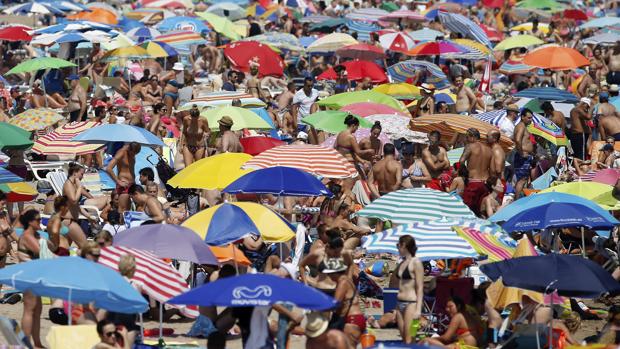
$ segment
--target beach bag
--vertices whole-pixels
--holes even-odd
[[[153,163],[148,157],[147,160],[156,167],[157,172],[162,184],[164,184],[167,192],[167,201],[177,201],[181,203],[185,202],[189,193],[189,189],[176,188],[171,186],[167,184],[170,179],[176,175],[176,173],[172,167],[161,157],[158,157],[157,163]]]

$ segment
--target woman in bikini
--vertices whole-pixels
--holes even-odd
[[[359,143],[360,148],[364,153],[364,159],[372,162],[373,163],[380,160],[382,156],[383,146],[383,142],[379,138],[382,131],[382,127],[379,121],[376,121],[371,128],[369,137],[362,139]],[[365,152],[368,150],[372,150],[372,154],[369,152]]]
[[[403,261],[399,264],[394,272],[399,280],[399,289],[397,297],[397,307],[398,311],[396,317],[399,330],[404,343],[409,344],[413,342],[412,334],[410,332],[410,325],[412,321],[420,318],[423,301],[424,270],[421,261],[415,255],[417,248],[414,238],[408,234],[400,237],[397,246]]]
[[[183,64],[179,62],[174,64],[172,72],[168,72],[161,80],[167,82],[163,90],[163,101],[166,106],[166,116],[170,118],[173,108],[178,104],[179,96],[179,89],[184,88],[184,83]]]
[[[144,84],[141,90],[141,94],[143,98],[145,105],[153,105],[160,102],[163,96],[163,92],[161,86],[159,85],[159,81],[157,75],[154,75],[149,78],[149,81]]]
[[[205,157],[206,153],[207,141],[210,135],[210,130],[206,118],[201,118],[199,109],[195,106],[193,106],[188,115],[183,118],[182,149],[184,162],[186,167],[199,160]]]
[[[480,329],[480,319],[477,320],[467,312],[465,303],[461,299],[454,297],[446,303],[446,311],[451,319],[447,330],[441,336],[433,338],[427,338],[421,341],[422,344],[427,344],[447,348],[455,349],[460,348],[462,344],[474,347],[477,347],[476,331]]]
[[[344,123],[347,128],[338,134],[335,141],[334,148],[356,167],[362,176],[364,173],[363,168],[370,164],[368,161],[363,159],[366,156],[372,156],[374,152],[372,149],[362,150],[359,145],[354,135],[359,127],[359,120],[351,115],[349,115],[345,118]]]
[[[423,160],[421,155],[422,149],[420,144],[413,144],[413,148],[411,164],[406,171],[404,170],[402,185],[405,188],[419,188],[424,187],[424,185],[432,180],[430,173]],[[404,152],[402,156],[405,156]]]
[[[59,196],[54,199],[54,207],[55,213],[52,215],[47,224],[47,230],[50,236],[52,243],[57,246],[56,255],[61,256],[69,256],[70,241],[66,238],[69,233],[69,226],[65,224],[69,221],[63,219],[62,217],[66,216],[69,212],[69,199],[65,196]]]
[[[415,109],[413,110],[412,115],[414,118],[419,116],[430,115],[434,113],[435,107],[435,103],[433,95],[435,89],[434,85],[430,84],[423,83],[420,87],[420,93],[422,94],[422,98],[418,102]]]
[[[88,212],[79,206],[86,203],[87,198],[84,194],[89,195],[81,182],[85,171],[83,167],[75,163],[70,163],[68,171],[68,177],[63,186],[63,194],[67,199],[68,208],[67,212],[63,215],[63,224],[69,228],[67,236],[69,243],[74,242],[81,248],[86,241],[86,236],[79,223],[80,215],[81,214],[91,221],[97,220],[93,217]],[[105,207],[107,200],[95,203],[100,209]]]

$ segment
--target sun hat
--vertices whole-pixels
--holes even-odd
[[[329,258],[325,263],[325,267],[322,272],[323,274],[327,274],[338,273],[346,271],[348,268],[344,263],[342,258]]]
[[[220,125],[228,127],[232,127],[234,123],[231,117],[227,116],[223,116],[218,122]]]
[[[172,69],[178,71],[183,71],[184,69],[183,63],[179,62],[178,62],[174,63],[174,64]]]
[[[306,315],[307,322],[305,328],[305,335],[310,338],[315,338],[319,336],[325,332],[328,326],[328,322],[326,318],[319,312],[312,312]]]
[[[507,111],[512,111],[518,113],[520,111],[518,106],[515,104],[510,104],[504,109]]]
[[[580,100],[581,103],[584,103],[588,105],[589,106],[591,106],[591,99],[586,97],[582,97]]]

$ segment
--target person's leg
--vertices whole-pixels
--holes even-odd
[[[122,193],[124,194],[120,194],[118,198],[119,202],[119,211],[120,213],[124,213],[125,211],[129,211],[131,207],[130,196],[126,193]]]
[[[36,347],[44,347],[41,343],[40,333],[41,327],[40,323],[41,321],[42,305],[42,301],[41,297],[36,297],[35,307],[33,312],[33,316],[32,335],[33,341]]]
[[[194,157],[193,153],[189,150],[187,146],[184,146],[182,149],[184,163],[185,165],[186,168],[194,162]]]
[[[163,101],[166,106],[166,116],[169,117],[170,117],[175,103],[174,99],[170,96],[169,95],[165,95]]]
[[[35,337],[35,332],[34,328],[35,324],[34,318],[37,305],[37,298],[39,298],[29,291],[25,291],[23,295],[23,309],[21,326],[24,333],[25,337],[29,339],[32,337],[33,345],[36,347],[43,347],[40,338]],[[40,329],[36,329],[36,335],[38,336]]]
[[[202,159],[205,157],[206,149],[203,147],[201,147],[196,150],[193,155],[194,155],[194,161],[197,161]]]
[[[105,196],[95,196],[94,198],[88,199],[84,201],[84,205],[94,206],[101,210],[107,205],[109,201],[109,197]]]
[[[362,334],[360,329],[357,325],[349,324],[345,324],[344,331],[344,332],[348,337],[351,344],[355,347],[359,344],[361,335]]]
[[[414,338],[412,338],[412,333],[410,333],[410,326],[414,316],[415,312],[416,303],[410,303],[406,306],[403,318],[403,322],[405,337],[404,335],[403,341],[407,344],[413,343]]]
[[[395,316],[398,330],[404,342],[405,337],[404,320],[402,312],[397,308]]]
[[[79,224],[72,220],[68,226],[69,230],[69,232],[67,236],[69,240],[75,242],[78,247],[78,248],[82,248],[82,246],[86,243],[87,239],[86,240],[86,235]]]

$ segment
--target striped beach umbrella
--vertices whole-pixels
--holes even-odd
[[[46,3],[32,2],[28,2],[30,3],[19,4],[9,7],[3,10],[4,13],[16,15],[33,14],[46,14],[63,15],[63,11],[52,5]]]
[[[138,42],[142,42],[148,40],[153,39],[153,38],[161,35],[161,33],[157,30],[153,28],[142,26],[144,27],[139,27],[132,29],[127,32],[126,31],[126,35],[135,40]]]
[[[419,22],[426,22],[428,19],[420,13],[414,11],[408,10],[397,10],[386,15],[380,18],[380,20],[391,21],[397,21],[403,19],[408,21]]]
[[[140,46],[145,49],[150,56],[156,58],[169,57],[178,55],[177,50],[168,44],[164,42],[158,41],[148,41],[141,44]]]
[[[370,22],[374,23],[380,21],[382,17],[389,15],[388,11],[376,8],[361,8],[363,9],[358,9],[351,12],[344,17],[351,20],[359,21]]]
[[[413,48],[416,44],[413,38],[407,34],[403,32],[392,32],[380,35],[379,42],[384,49],[387,50],[402,52],[405,52]]]
[[[405,224],[424,221],[431,219],[439,219],[443,217],[463,219],[475,217],[469,208],[458,198],[448,193],[432,189],[424,188],[415,188],[413,189],[405,189],[389,193],[376,200],[361,210],[357,212],[358,216],[391,221],[396,224]]]
[[[458,45],[462,46],[464,52],[458,53],[451,53],[444,55],[448,58],[457,59],[466,59],[473,60],[484,59],[488,59],[491,51],[486,47],[482,44],[476,41],[469,39],[454,39],[453,42]]]
[[[103,147],[103,144],[89,144],[81,142],[77,142],[71,141],[71,139],[82,132],[100,124],[96,122],[74,122],[63,125],[52,132],[44,136],[40,137],[36,140],[32,149],[35,153],[43,155],[80,155],[92,153]]]
[[[537,68],[525,64],[520,60],[507,60],[499,67],[498,72],[508,75],[517,74],[525,74]]]
[[[333,33],[324,36],[318,39],[311,44],[307,48],[307,52],[333,52],[342,47],[349,45],[358,44],[359,42],[351,36],[347,34],[343,33]]]
[[[358,40],[363,41],[370,41],[370,34],[380,29],[381,28],[372,22],[368,22],[356,20],[348,20],[345,24],[349,29],[350,31],[358,33]]]
[[[432,42],[425,42],[421,43],[409,50],[403,53],[412,56],[433,56],[442,55],[453,53],[466,53],[471,51],[465,47],[448,40],[439,40]]]
[[[9,120],[9,124],[16,126],[28,131],[33,131],[40,130],[53,125],[64,119],[64,117],[51,109],[45,108],[36,108],[32,109],[29,109],[17,115]]]
[[[469,243],[479,255],[486,256],[488,261],[493,262],[504,260],[512,258],[516,250],[517,242],[505,234],[498,231],[492,232],[480,229],[476,227],[459,226],[454,228],[455,232]]]
[[[568,140],[562,129],[550,120],[538,114],[534,113],[532,122],[528,127],[528,131],[533,134],[541,136],[550,142],[556,145],[567,145]],[[472,115],[478,119],[498,127],[502,121],[506,116],[506,110],[495,110],[480,114]],[[520,122],[520,118],[515,120],[515,124]]]
[[[154,40],[155,41],[163,42],[173,47],[178,48],[185,48],[194,45],[206,44],[206,40],[199,34],[192,31],[174,31],[176,32],[171,32],[155,37]]]
[[[571,93],[571,92],[553,87],[535,87],[533,88],[528,88],[516,93],[514,97],[525,98],[537,98],[544,101],[560,101],[570,103],[578,103],[579,101],[578,97]]]
[[[423,29],[408,32],[409,36],[413,38],[414,40],[419,41],[435,41],[438,37],[442,37],[445,35],[442,32],[427,28],[423,28]]]
[[[335,149],[322,146],[312,145],[285,145],[270,149],[262,153],[245,163],[244,168],[258,169],[279,166],[291,167],[299,169],[312,174],[329,178],[345,178],[356,177],[358,173],[354,166]]]
[[[22,181],[24,180],[20,178],[20,182],[6,183],[0,183],[0,191],[7,194],[7,202],[28,202],[34,200],[38,195],[37,189],[33,187],[28,183]]]
[[[407,60],[388,67],[388,73],[395,82],[406,82],[416,76],[416,72],[421,70],[425,72],[426,78],[426,82],[434,84],[438,88],[442,88],[449,85],[448,79],[445,73],[436,65],[430,62],[418,60]]]
[[[25,180],[12,172],[4,168],[0,167],[0,184],[11,183],[15,183],[22,182]]]
[[[455,13],[451,13],[446,11],[440,10],[438,14],[440,20],[444,27],[455,33],[459,33],[465,36],[473,39],[483,44],[488,47],[493,47],[487,35],[481,27],[465,16]]]

